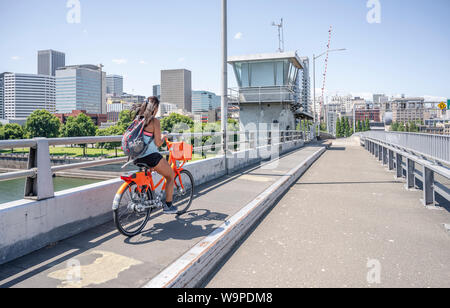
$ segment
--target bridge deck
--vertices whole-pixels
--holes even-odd
[[[388,171],[366,151],[358,145],[344,142],[333,146],[306,172],[223,265],[206,286],[211,287],[365,287],[370,286],[393,287],[450,287],[450,234],[442,225],[450,222],[450,213],[445,210],[430,210],[421,205],[422,191],[406,191],[404,181],[394,179],[394,173]],[[380,284],[370,284],[379,278]]]
[[[264,169],[260,167],[246,170],[245,172],[225,177],[196,189],[196,195],[190,212],[179,217],[157,214],[151,219],[141,235],[128,239],[119,234],[112,222],[92,229],[79,235],[11,262],[0,267],[0,287],[71,287],[76,286],[99,287],[139,287],[144,285],[152,278],[218,227],[228,218],[237,212],[301,161],[305,159],[318,150],[317,146],[308,146],[282,157],[276,169]],[[67,279],[77,274],[72,266],[81,265],[81,284],[66,283]]]

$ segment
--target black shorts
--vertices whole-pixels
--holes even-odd
[[[151,168],[153,168],[157,166],[163,157],[160,153],[153,153],[149,155],[142,158],[140,158],[134,161],[135,164],[142,163],[146,164]]]

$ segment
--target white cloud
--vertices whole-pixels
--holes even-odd
[[[243,35],[241,32],[239,32],[235,34],[234,39],[238,40],[242,39]]]
[[[119,65],[125,64],[129,61],[126,59],[113,59],[112,62]]]
[[[147,61],[141,60],[138,62],[143,65],[147,65],[149,63],[145,62]]]
[[[185,60],[185,58],[184,57],[180,57],[179,59],[178,57],[178,62],[184,62]]]
[[[18,56],[12,56],[11,59],[12,60],[16,61],[22,59]]]

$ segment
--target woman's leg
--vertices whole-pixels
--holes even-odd
[[[157,166],[153,169],[157,172],[164,177],[165,177],[166,181],[166,189],[165,187],[166,195],[166,202],[172,202],[173,197],[174,185],[174,178],[175,176],[173,171],[166,159],[161,159]]]

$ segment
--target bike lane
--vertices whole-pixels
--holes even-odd
[[[126,238],[117,231],[112,221],[8,263],[0,266],[0,287],[141,287],[167,267],[254,199],[293,167],[318,150],[318,145],[310,145],[285,155],[272,165],[264,164],[209,182],[196,188],[193,203],[189,211],[181,216],[164,215],[160,212],[155,212],[141,234],[132,238]]]

